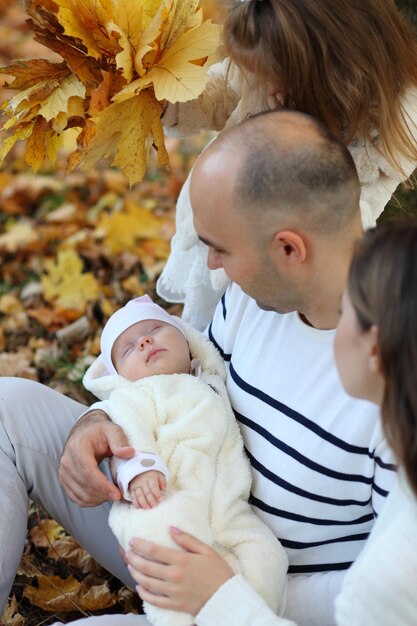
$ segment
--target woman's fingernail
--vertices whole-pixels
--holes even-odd
[[[179,535],[182,531],[178,528],[175,526],[170,526],[170,529],[173,534]]]

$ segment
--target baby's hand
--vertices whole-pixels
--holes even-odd
[[[161,472],[154,470],[150,470],[134,478],[129,484],[129,493],[136,508],[141,508],[146,509],[155,508],[159,503],[162,497],[161,491],[166,488],[166,481],[165,477]]]

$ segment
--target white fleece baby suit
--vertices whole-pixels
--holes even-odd
[[[174,525],[213,546],[226,560],[236,573],[241,573],[255,590],[261,595],[274,611],[284,608],[279,606],[284,590],[288,562],[285,552],[273,534],[252,511],[248,503],[251,480],[250,466],[244,453],[241,435],[227,396],[223,361],[216,349],[203,335],[184,323],[185,333],[192,357],[201,361],[201,373],[198,377],[188,374],[155,375],[132,383],[118,374],[109,375],[101,356],[90,367],[84,378],[85,387],[106,403],[103,409],[107,411],[112,421],[122,427],[136,452],[147,452],[159,455],[169,470],[168,487],[160,504],[154,509],[138,509],[128,502],[117,502],[112,505],[109,523],[121,545],[126,549],[130,539],[137,536],[156,543],[178,548],[169,535],[169,526]],[[145,603],[145,610],[150,621],[156,626],[191,626],[195,621],[192,615],[158,608]]]

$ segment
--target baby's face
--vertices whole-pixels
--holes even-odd
[[[144,320],[133,325],[124,331],[115,341],[111,353],[112,361],[118,373],[130,381],[135,381],[150,376],[160,374],[189,373],[191,365],[188,343],[183,335],[176,327],[158,320]]]

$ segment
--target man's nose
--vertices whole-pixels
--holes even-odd
[[[152,337],[145,335],[147,336],[143,336],[139,339],[138,344],[139,347],[142,351],[147,345],[151,345],[153,341],[152,338]]]
[[[213,248],[209,247],[208,255],[207,260],[207,265],[210,270],[214,270],[223,267],[221,255]]]

